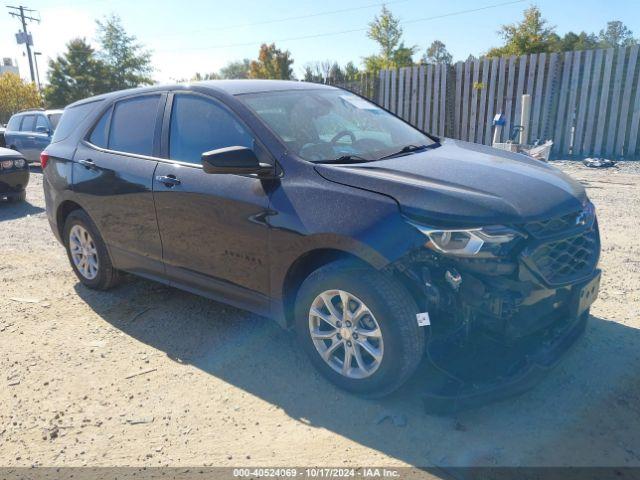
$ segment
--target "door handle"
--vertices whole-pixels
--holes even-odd
[[[78,163],[84,166],[88,169],[94,169],[96,168],[96,164],[90,159],[85,159],[83,160],[79,160]]]
[[[163,184],[168,187],[172,187],[176,185],[180,185],[181,181],[177,179],[174,175],[167,175],[165,176],[156,176],[156,181]]]

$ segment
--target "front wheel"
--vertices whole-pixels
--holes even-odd
[[[425,340],[423,330],[418,327],[416,319],[417,306],[404,287],[394,280],[374,270],[344,262],[337,262],[316,270],[301,285],[296,304],[296,328],[299,339],[312,362],[323,375],[339,387],[354,393],[375,397],[386,395],[400,387],[414,372],[423,355]]]

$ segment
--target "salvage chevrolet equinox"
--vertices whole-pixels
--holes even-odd
[[[49,146],[41,155],[48,218],[53,231],[66,248],[70,264],[82,285],[102,291],[113,287],[125,271],[267,316],[296,331],[301,345],[319,371],[339,387],[361,395],[382,396],[398,388],[413,374],[432,341],[455,337],[457,342],[488,335],[495,343],[516,344],[523,339],[534,339],[539,348],[563,351],[583,326],[598,290],[600,240],[595,212],[581,185],[551,166],[525,156],[423,133],[375,104],[339,88],[300,82],[239,80],[207,82],[129,90],[89,98],[67,106]]]

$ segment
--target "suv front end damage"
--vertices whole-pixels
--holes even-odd
[[[401,278],[431,318],[430,337],[427,354],[431,361],[450,374],[457,386],[452,390],[450,381],[443,384],[458,399],[483,395],[483,383],[494,395],[498,384],[511,385],[516,377],[529,381],[523,370],[533,369],[533,357],[542,356],[546,366],[551,365],[550,356],[559,356],[577,339],[584,328],[589,308],[598,295],[600,276],[597,266],[600,250],[599,230],[593,207],[589,202],[582,210],[548,220],[507,226],[494,235],[511,235],[489,249],[472,245],[474,236],[483,237],[482,229],[448,230],[447,244],[456,247],[448,250],[434,243],[443,239],[446,235],[429,233],[443,231],[419,227],[427,233],[427,242],[392,265],[393,273]],[[462,235],[456,241],[455,232],[470,232],[469,241]],[[431,391],[431,397],[444,398],[449,394]],[[468,383],[473,391],[466,391],[462,383]],[[496,377],[501,377],[503,381],[496,383]]]

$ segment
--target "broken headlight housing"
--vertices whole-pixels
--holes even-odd
[[[467,257],[493,257],[502,256],[520,236],[519,232],[504,226],[494,226],[466,229],[440,229],[414,224],[417,229],[427,237],[426,247],[439,253],[452,256]]]

